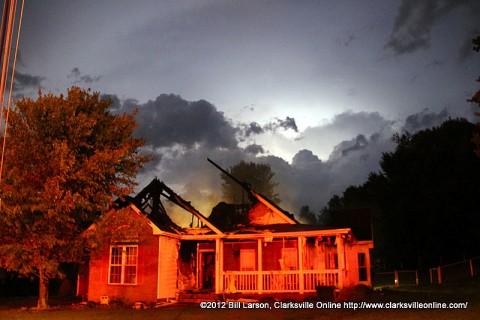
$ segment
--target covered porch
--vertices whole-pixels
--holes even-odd
[[[180,259],[187,254],[180,266],[180,273],[191,284],[186,286],[187,281],[179,281],[185,286],[179,287],[180,292],[198,290],[217,294],[228,293],[240,293],[263,294],[270,293],[303,294],[317,292],[318,287],[331,287],[338,289],[359,284],[371,285],[370,268],[370,250],[373,246],[373,241],[357,241],[350,230],[348,229],[316,230],[289,232],[261,232],[244,234],[208,235],[184,235],[180,252]],[[184,272],[186,262],[188,272]]]
[[[255,293],[259,294],[268,293],[302,293],[316,292],[318,287],[325,286],[341,289],[345,285],[347,272],[346,246],[349,238],[349,229],[342,233],[321,235],[315,234],[298,236],[294,237],[290,234],[272,234],[232,236],[226,239],[220,239],[218,269],[219,280],[216,289],[216,293]]]

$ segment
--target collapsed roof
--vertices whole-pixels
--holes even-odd
[[[323,227],[300,224],[293,215],[284,210],[267,197],[255,191],[246,182],[241,182],[209,159],[207,160],[240,185],[248,192],[251,202],[247,205],[234,205],[221,202],[212,209],[212,213],[208,218],[192,206],[190,202],[185,200],[168,187],[161,181],[155,178],[142,190],[134,197],[129,197],[126,202],[116,203],[122,206],[132,203],[148,217],[150,221],[163,231],[176,234],[214,234],[221,235],[225,233],[236,234],[266,232],[291,232],[313,230],[325,230],[339,228],[351,228],[359,240],[372,239],[370,217],[366,212],[353,211],[339,214],[331,227]],[[197,218],[202,224],[202,228],[183,228],[173,222],[162,203],[162,197],[177,205]]]
[[[214,233],[219,234],[223,233],[202,214],[192,206],[190,202],[185,200],[168,187],[161,181],[155,178],[142,190],[133,198],[130,197],[124,205],[131,203],[135,205],[139,209],[161,230],[167,232],[179,234],[183,234],[187,233],[186,228],[181,227],[172,221],[165,208],[161,200],[162,197],[184,209],[197,218]]]

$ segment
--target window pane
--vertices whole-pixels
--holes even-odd
[[[110,269],[110,283],[120,283],[121,281],[121,266],[111,266]]]
[[[366,264],[366,254],[364,253],[358,253],[358,265],[359,277],[359,281],[368,281],[368,278]]]
[[[124,283],[134,284],[136,281],[136,266],[126,266],[125,268]]]
[[[365,267],[361,267],[360,269],[359,267],[359,281],[366,281],[368,280],[367,273],[367,269]]]
[[[366,266],[365,261],[366,263],[365,258],[365,253],[358,253],[358,264],[359,268],[361,266]]]
[[[126,264],[129,265],[136,265],[137,261],[137,254],[138,248],[136,247],[126,247]]]
[[[111,250],[111,258],[110,263],[116,265],[122,264],[121,263],[121,258],[122,252],[121,247],[112,247]]]

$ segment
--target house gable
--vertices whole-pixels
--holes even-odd
[[[101,222],[92,226],[89,230],[99,237],[101,246],[90,253],[88,268],[88,273],[79,275],[79,282],[85,281],[87,289],[86,298],[91,301],[100,301],[100,297],[107,296],[109,300],[121,300],[128,303],[139,301],[156,301],[157,293],[157,282],[159,234],[165,233],[143,215],[135,205],[131,204],[122,208],[114,208],[107,212]]]
[[[252,196],[258,201],[250,210],[248,214],[250,224],[255,225],[285,224],[298,224],[298,222],[294,219],[292,215],[282,209],[272,201],[265,197],[252,190],[251,191]]]

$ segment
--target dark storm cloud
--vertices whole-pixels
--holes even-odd
[[[397,10],[397,14],[392,28],[392,32],[388,41],[386,47],[393,49],[399,55],[416,51],[423,48],[424,49],[430,46],[431,35],[430,33],[433,26],[444,16],[456,8],[463,5],[473,3],[473,1],[467,0],[428,0],[424,1],[410,0],[403,0]]]
[[[130,112],[133,108],[138,108],[138,113],[136,118],[138,123],[136,134],[147,139],[147,144],[153,147],[171,147],[175,145],[180,145],[189,148],[201,145],[211,147],[228,148],[237,148],[236,135],[237,131],[224,116],[223,112],[218,111],[216,107],[205,100],[201,100],[192,102],[184,100],[180,96],[171,94],[162,94],[153,101],[149,101],[140,105],[134,100],[126,100],[118,111],[123,112]]]
[[[410,115],[406,118],[403,127],[403,132],[407,131],[411,133],[414,133],[420,130],[433,127],[439,125],[445,121],[450,117],[449,111],[445,108],[437,113],[433,112],[429,112],[429,110],[425,109],[421,112]]]
[[[236,125],[239,130],[239,138],[242,142],[246,138],[250,137],[253,135],[259,135],[267,132],[276,133],[280,129],[285,131],[289,130],[293,130],[294,132],[298,132],[298,128],[296,124],[295,119],[287,116],[284,120],[277,118],[263,125],[256,122],[252,122],[248,124],[244,124],[240,123]]]
[[[42,83],[45,79],[45,77],[35,76],[34,76],[16,71],[15,73],[14,82],[13,88],[14,92],[19,92],[28,89],[38,89],[40,88]]]
[[[99,81],[101,77],[100,76],[96,76],[94,77],[88,74],[82,74],[79,69],[80,68],[74,67],[67,76],[68,79],[72,79],[73,83],[75,84],[82,83],[87,84],[91,84]]]
[[[311,164],[320,164],[321,160],[317,157],[319,156],[314,155],[312,151],[306,149],[302,149],[304,150],[301,150],[293,157],[292,162],[292,166],[294,167],[301,168],[305,168],[303,169],[310,167]]]
[[[280,119],[276,118],[275,121],[271,122],[263,127],[266,128],[264,129],[271,131],[275,131],[279,128],[286,130],[292,129],[293,131],[298,132],[298,129],[294,118],[290,117],[287,116],[285,120]]]
[[[386,128],[392,127],[393,121],[385,118],[378,112],[359,112],[345,111],[345,112],[335,115],[330,122],[316,127],[309,127],[302,132],[302,143],[308,150],[317,150],[321,159],[326,159],[334,149],[335,144],[339,141],[347,141],[361,134],[368,137],[377,132],[380,132]]]
[[[382,126],[387,125],[392,122],[387,120],[378,112],[366,112],[362,111],[358,112],[347,111],[342,113],[335,115],[329,127],[334,128],[352,128],[355,130],[360,130],[364,128],[368,128],[375,127],[379,125]]]
[[[247,126],[245,130],[245,136],[248,137],[253,134],[260,134],[264,132],[263,128],[256,122],[253,122],[248,125]]]
[[[335,177],[333,172],[330,172],[328,164],[323,162],[310,150],[305,149],[298,152],[295,156],[291,165],[282,159],[274,156],[269,156],[261,159],[269,164],[275,174],[274,181],[278,183],[277,191],[281,200],[281,206],[285,209],[293,213],[297,214],[302,206],[309,205],[312,210],[318,212],[328,201],[333,194],[332,189],[334,182],[339,177]]]
[[[367,139],[363,134],[359,134],[356,138],[347,141],[343,141],[334,148],[333,154],[339,153],[343,157],[347,156],[350,152],[355,151],[361,150],[365,149],[368,145],[368,143],[369,143]]]
[[[244,149],[246,153],[250,155],[254,155],[254,156],[259,154],[263,154],[265,152],[263,147],[260,145],[256,144],[252,144],[250,145],[249,145]]]

